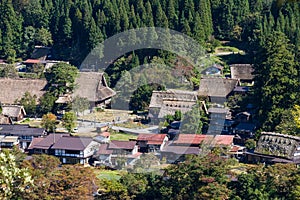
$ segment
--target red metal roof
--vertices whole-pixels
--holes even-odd
[[[100,134],[101,136],[105,137],[109,137],[110,135],[110,133],[108,132],[104,132]]]
[[[219,145],[224,145],[228,146],[232,144],[233,144],[233,140],[234,136],[232,135],[216,135],[213,141],[214,144]]]
[[[200,145],[202,142],[206,137],[206,135],[192,134],[179,134],[177,140],[174,141],[173,144],[187,144]]]
[[[167,134],[139,134],[138,139],[137,137],[137,141],[145,141],[148,143],[146,144],[151,144],[158,145],[162,144],[165,139],[165,136],[166,138]]]
[[[37,59],[28,59],[26,60],[22,63],[35,64],[42,62],[41,61]]]

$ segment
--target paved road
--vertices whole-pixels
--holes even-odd
[[[133,129],[121,127],[116,126],[112,126],[112,129],[117,131],[121,131],[126,133],[135,134],[146,133],[144,134],[154,133],[158,133],[159,131],[159,127],[157,126],[152,126],[148,128],[140,129]]]

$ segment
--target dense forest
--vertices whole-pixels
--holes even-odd
[[[152,1],[146,0],[115,0],[111,1],[103,0],[71,0],[67,1],[57,0],[3,0],[0,4],[0,59],[6,59],[9,64],[22,59],[29,58],[35,45],[52,46],[52,59],[65,60],[78,67],[93,48],[106,39],[116,34],[126,30],[142,27],[165,27],[181,32],[195,39],[209,52],[213,51],[216,46],[220,45],[220,41],[227,41],[246,52],[248,62],[255,63],[256,75],[254,90],[254,96],[262,96],[262,98],[253,102],[258,108],[258,115],[259,127],[269,131],[277,130],[282,131],[286,130],[287,118],[290,118],[293,107],[299,104],[299,73],[300,21],[300,3],[293,1],[281,1],[247,0],[157,0]],[[176,56],[159,50],[145,49],[127,53],[112,63],[110,67],[106,70],[108,81],[111,87],[115,86],[121,76],[132,80],[128,71],[137,66],[147,63],[160,63],[176,67],[188,67],[184,64],[180,65]],[[143,102],[150,103],[149,95],[156,86],[144,86],[143,90],[134,96],[146,97]],[[195,86],[199,85],[200,76],[198,71],[190,68],[191,75],[190,79]],[[129,106],[143,109],[147,106],[138,104],[141,100],[134,102]],[[252,102],[250,97],[247,102]],[[268,81],[270,77],[274,81]]]
[[[0,176],[5,178],[0,180],[1,185],[0,199],[72,199],[107,199],[111,200],[124,199],[167,199],[230,199],[234,200],[271,199],[299,199],[300,191],[300,183],[299,168],[292,164],[277,164],[269,166],[259,165],[238,165],[235,160],[219,157],[216,152],[203,156],[197,156],[193,155],[189,156],[185,162],[177,165],[171,165],[164,169],[162,173],[150,164],[157,162],[157,158],[152,154],[145,154],[131,171],[135,173],[119,172],[118,176],[109,179],[96,177],[104,169],[94,169],[77,165],[65,165],[61,166],[59,159],[55,157],[46,155],[33,155],[31,159],[24,161],[25,155],[14,148],[12,152],[5,151],[0,153],[0,163],[2,167],[0,169]],[[149,170],[147,174],[144,170]]]
[[[136,1],[126,0],[115,0],[111,1],[101,0],[71,0],[67,1],[55,0],[2,0],[0,6],[0,57],[7,59],[11,62],[16,58],[27,58],[35,45],[53,46],[54,51],[53,58],[71,61],[74,64],[79,65],[88,53],[99,43],[111,36],[122,31],[139,27],[167,27],[187,34],[208,47],[213,38],[241,42],[247,51],[255,50],[259,41],[263,41],[272,30],[277,30],[285,33],[295,46],[299,47],[299,32],[300,26],[299,3],[286,3],[279,6],[276,1],[253,0],[203,0],[199,1],[193,0],[140,0]],[[141,62],[144,57],[140,57]]]

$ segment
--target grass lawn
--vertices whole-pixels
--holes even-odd
[[[96,174],[97,178],[101,179],[116,180],[120,179],[122,175],[123,172],[124,174],[124,172],[117,170],[114,171],[110,170],[98,169],[94,169],[94,173]]]
[[[221,47],[217,47],[215,50],[216,53],[227,52],[234,52],[235,53],[242,52],[242,51],[235,47],[227,46],[219,46]]]
[[[110,131],[111,135],[110,136],[110,140],[116,140],[125,141],[129,141],[129,139],[137,139],[137,135],[130,134],[118,132],[112,131]]]
[[[22,121],[16,124],[20,124],[27,125],[27,124],[31,127],[37,128],[41,128],[41,120],[31,120],[27,118]]]

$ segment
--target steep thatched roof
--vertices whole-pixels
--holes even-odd
[[[275,156],[279,156],[284,157],[290,159],[300,158],[300,137],[293,136],[275,133],[269,132],[262,132],[254,152]]]
[[[246,80],[250,81],[253,80],[254,76],[253,77],[252,73],[254,70],[252,65],[250,64],[232,64],[234,65],[230,65],[231,74],[231,78],[236,79],[242,80]]]
[[[159,112],[158,117],[158,118],[162,118],[167,115],[174,115],[175,113],[175,111],[180,110],[182,113],[183,114],[191,110],[192,108],[196,103],[196,101],[163,101],[163,104]]]
[[[204,96],[224,97],[226,97],[231,92],[232,92],[236,85],[237,85],[238,81],[234,79],[218,78],[203,78],[200,80],[199,95]]]
[[[153,91],[150,104],[149,107],[150,117],[158,118],[162,118],[168,114],[173,115],[175,114],[175,111],[179,110],[183,113],[187,113],[186,112],[191,110],[193,105],[195,105],[197,100],[197,92],[180,90],[168,90],[166,91]]]
[[[0,124],[12,124],[12,120],[8,117],[0,114]]]
[[[185,101],[183,102],[189,101],[196,102],[197,98],[197,93],[192,91],[176,90],[168,90],[166,91],[153,91],[149,107],[162,107],[164,101],[171,101],[176,102]]]
[[[23,113],[23,115],[26,115],[26,113],[23,106],[15,105],[3,105],[2,108],[3,109],[2,112],[3,114],[8,116],[11,117],[19,117],[19,115]]]
[[[47,81],[46,80],[36,79],[18,79],[4,78],[0,78],[0,102],[4,104],[13,104],[16,99],[21,99],[25,93],[25,92],[29,92],[32,95],[36,95],[38,99],[39,98],[45,93],[44,89],[47,83]]]
[[[103,75],[103,73],[95,72],[81,72],[80,71],[79,76],[76,80],[77,87],[74,92],[73,97],[78,96],[87,98],[89,101],[96,102],[103,101],[110,98],[116,94],[111,88],[109,88]]]

